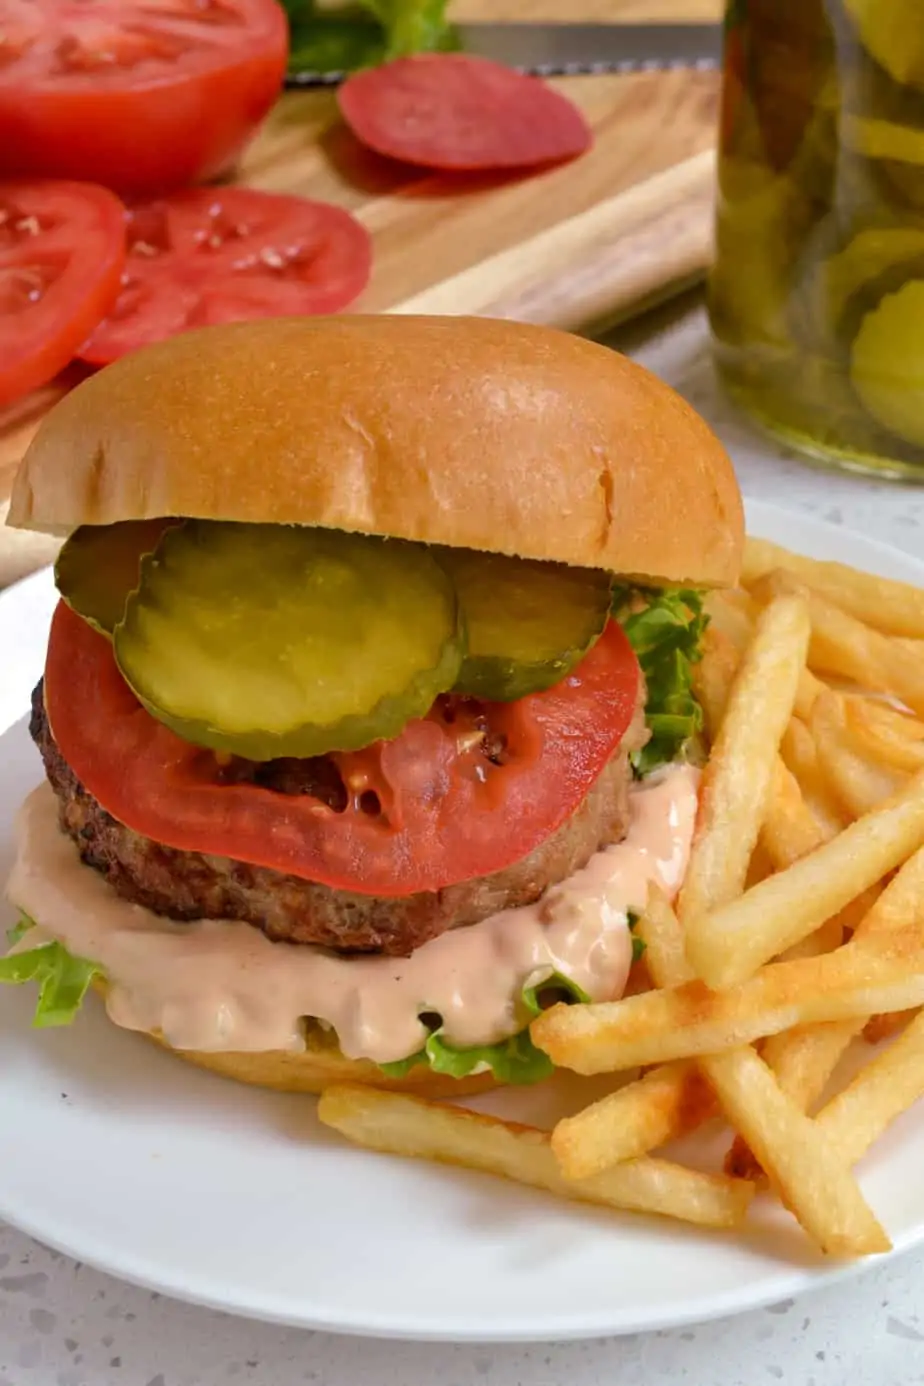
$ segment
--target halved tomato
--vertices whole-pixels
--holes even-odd
[[[61,0],[0,0],[0,174],[88,179],[129,195],[144,196],[215,176],[226,169],[274,103],[283,79],[288,51],[288,30],[284,9],[274,0]]]
[[[335,312],[347,306],[368,283],[372,254],[370,235],[351,213],[336,205],[242,188],[188,189],[158,201],[134,206],[128,214],[128,257],[121,294],[110,316],[98,326],[80,352],[82,360],[103,365],[134,349],[193,327],[265,317]]]
[[[90,331],[117,301],[125,259],[124,208],[116,195],[95,185],[35,180],[0,183],[0,406],[51,380],[72,359]]]
[[[61,601],[53,619],[46,664],[44,696],[49,723],[59,749],[86,789],[119,821],[144,836],[174,848],[233,858],[359,893],[402,896],[492,874],[529,854],[572,814],[615,751],[633,716],[639,689],[639,666],[622,628],[614,620],[576,669],[552,689],[506,704],[476,703],[463,698],[440,698],[427,718],[410,721],[400,736],[357,752],[331,755],[346,792],[346,808],[333,808],[310,795],[291,796],[254,784],[228,781],[213,754],[188,744],[151,717],[121,678],[109,643]]]

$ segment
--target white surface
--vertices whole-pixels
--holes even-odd
[[[0,1230],[0,1385],[106,1386],[122,1381],[150,1386],[208,1386],[231,1379],[284,1386],[303,1381],[385,1386],[445,1379],[446,1383],[486,1381],[502,1386],[567,1380],[577,1386],[600,1382],[711,1385],[780,1380],[817,1386],[907,1383],[924,1380],[924,1333],[916,1308],[924,1299],[924,1276],[915,1253],[820,1294],[716,1324],[611,1342],[547,1348],[448,1348],[360,1342],[263,1327],[156,1300],[43,1251],[16,1232]],[[639,355],[677,385],[715,422],[733,449],[745,493],[872,534],[912,554],[921,554],[924,493],[814,473],[779,456],[716,405],[704,357],[702,324],[693,319]],[[148,1111],[143,1092],[103,1084],[109,1104],[129,1122]],[[95,1178],[104,1208],[109,1188],[119,1180],[119,1145],[114,1146],[98,1174],[87,1170],[84,1197],[88,1202]],[[0,1127],[0,1151],[6,1164],[24,1164],[23,1127],[14,1119]],[[459,1283],[461,1268],[436,1258],[418,1266],[419,1286]],[[340,1262],[330,1243],[310,1224],[302,1230],[318,1263],[331,1269]],[[266,1195],[256,1179],[238,1192],[243,1218],[255,1218]],[[228,1100],[217,1115],[229,1150],[238,1139],[237,1110]],[[387,1284],[402,1256],[399,1240],[381,1278]],[[4,693],[13,674],[6,646],[2,684]],[[190,1226],[207,1214],[208,1198],[190,1214]],[[920,1195],[912,1174],[906,1194],[915,1201]],[[214,1171],[217,1185],[227,1177],[224,1161]],[[355,1248],[355,1265],[370,1253],[364,1247]],[[356,1183],[353,1203],[361,1202],[362,1183]],[[415,1205],[407,1210],[409,1219],[425,1213]],[[901,1203],[906,1195],[896,1186],[892,1196]]]

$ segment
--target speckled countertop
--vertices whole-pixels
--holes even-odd
[[[871,1269],[851,1281],[771,1308],[696,1328],[562,1346],[452,1347],[343,1339],[246,1322],[177,1304],[119,1283],[42,1248],[0,1224],[0,1386],[301,1386],[432,1386],[560,1386],[754,1386],[779,1381],[791,1386],[904,1386],[924,1382],[924,1253],[919,1251]],[[924,489],[868,482],[813,471],[757,436],[719,397],[711,374],[701,309],[690,300],[622,333],[615,341],[679,388],[716,427],[734,455],[744,495],[815,515],[924,557]],[[2,1158],[15,1159],[15,1140],[0,1132]]]

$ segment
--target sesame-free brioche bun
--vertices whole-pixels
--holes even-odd
[[[81,525],[174,515],[227,520],[314,525],[595,567],[656,583],[731,584],[737,577],[744,532],[741,502],[731,463],[717,439],[690,406],[652,374],[604,346],[555,330],[489,318],[356,316],[263,320],[192,331],[131,354],[86,380],[53,408],[29,448],[14,482],[8,524],[62,535]]]

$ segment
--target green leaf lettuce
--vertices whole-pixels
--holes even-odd
[[[19,984],[36,981],[39,989],[33,1024],[40,1028],[66,1026],[72,1023],[82,1004],[92,980],[101,970],[92,962],[73,956],[61,943],[49,941],[30,949],[14,953],[0,959],[0,983]],[[6,935],[12,947],[19,943],[33,926],[33,921],[25,917]]]
[[[291,45],[289,71],[335,72],[355,70],[419,52],[441,50],[454,46],[453,30],[446,18],[446,0],[363,0],[322,9],[312,0],[283,0],[289,17]]]
[[[536,986],[524,988],[521,994],[522,1007],[526,1019],[524,1028],[514,1036],[491,1045],[455,1048],[442,1039],[440,1023],[437,1019],[423,1047],[407,1059],[379,1065],[389,1077],[402,1078],[417,1064],[427,1064],[435,1072],[461,1079],[476,1071],[490,1069],[500,1083],[524,1085],[535,1083],[548,1077],[554,1072],[554,1066],[548,1056],[537,1048],[530,1038],[528,1024],[543,1010],[543,1000],[567,1000],[587,1003],[590,998],[576,983],[557,973]]]
[[[708,620],[703,608],[702,593],[685,589],[643,590],[621,587],[614,594],[613,612],[622,626],[636,654],[647,684],[646,722],[652,734],[646,746],[632,757],[634,769],[641,777],[680,756],[687,742],[703,729],[702,710],[692,692],[692,667],[701,655],[700,645]]]

